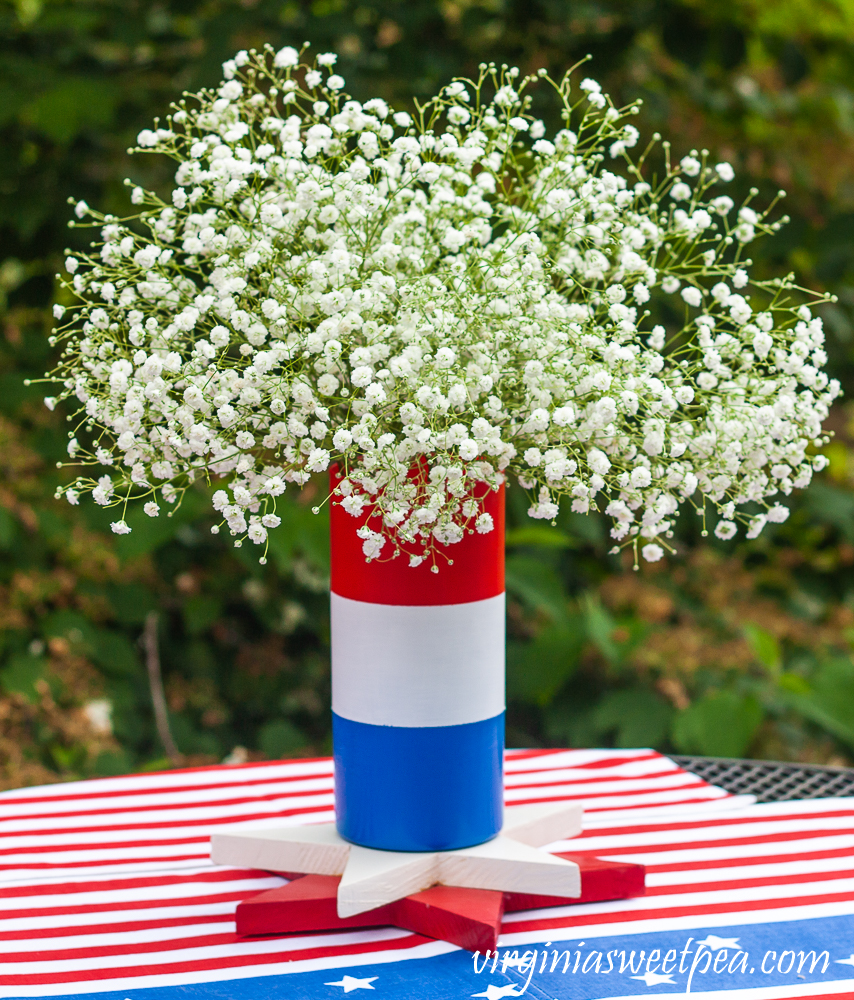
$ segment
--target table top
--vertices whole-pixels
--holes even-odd
[[[97,997],[103,1000],[312,1000],[354,993],[379,1000],[448,1000],[465,997],[612,998],[692,993],[736,999],[854,996],[854,800],[844,797],[760,803],[752,795],[732,794],[651,750],[508,750],[505,781],[507,803],[579,800],[586,806],[582,836],[550,846],[553,850],[642,863],[648,868],[646,896],[506,914],[496,960],[394,928],[243,938],[234,933],[234,911],[239,900],[285,882],[275,874],[213,866],[208,857],[209,834],[241,822],[268,826],[332,820],[332,766],[328,759],[213,767],[76,782],[0,793],[0,997]]]
[[[742,793],[754,795],[759,802],[785,801],[831,797],[845,797],[854,795],[854,768],[814,765],[786,762],[693,756],[673,756],[673,760],[683,768],[735,794]]]

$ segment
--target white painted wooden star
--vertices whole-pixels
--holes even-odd
[[[354,845],[339,836],[333,823],[267,828],[245,826],[211,836],[211,856],[213,863],[272,871],[341,876],[337,900],[338,917],[345,918],[383,906],[436,884],[573,898],[581,894],[580,873],[577,864],[541,850],[545,845],[577,835],[581,831],[582,807],[571,803],[545,803],[505,808],[505,822],[500,834],[486,843],[456,850],[420,853],[377,850]]]

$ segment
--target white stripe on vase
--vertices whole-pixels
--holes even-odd
[[[382,726],[415,727],[462,725],[495,717],[504,711],[505,631],[505,595],[461,604],[426,606],[387,605],[356,601],[331,593],[332,652],[332,709],[337,715],[353,721]]]

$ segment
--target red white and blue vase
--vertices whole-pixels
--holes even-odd
[[[486,534],[467,534],[459,544],[440,546],[439,573],[432,572],[429,560],[412,569],[406,555],[366,562],[357,532],[363,520],[347,514],[336,501],[331,506],[332,701],[336,823],[342,837],[361,846],[398,851],[450,850],[482,843],[494,837],[502,826],[505,664],[504,489],[488,492],[484,507],[493,517],[494,529]]]

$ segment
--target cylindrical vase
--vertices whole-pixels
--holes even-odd
[[[331,508],[332,703],[336,822],[340,834],[349,841],[372,848],[401,851],[449,850],[485,842],[497,834],[502,825],[505,667],[504,488],[486,495],[484,508],[493,516],[493,531],[466,535],[460,543],[438,546],[437,573],[428,560],[413,569],[404,555],[367,562],[357,532],[364,519],[349,515],[336,501]]]

